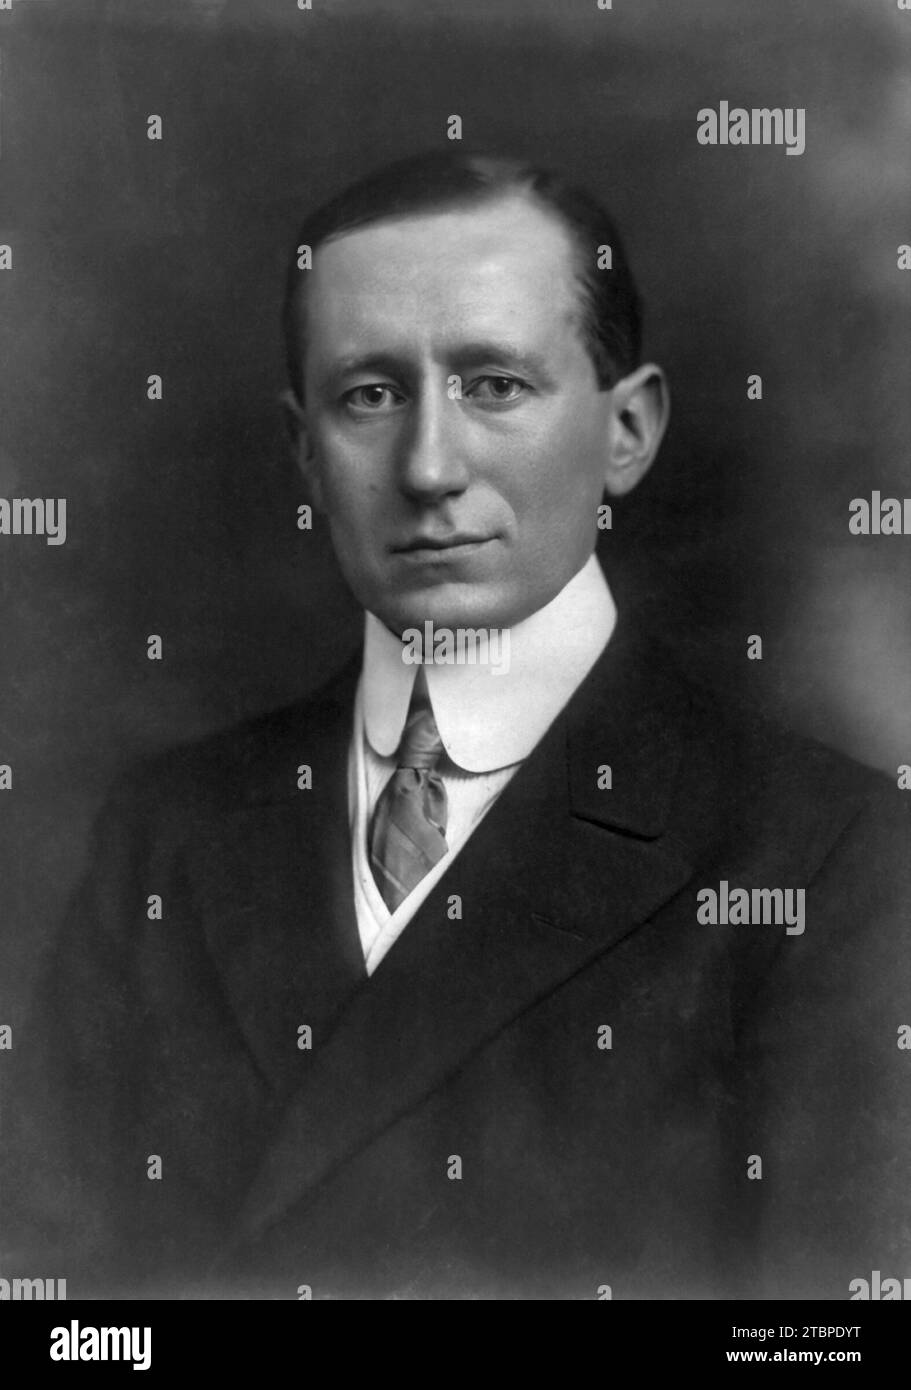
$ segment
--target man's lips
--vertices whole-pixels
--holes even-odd
[[[456,533],[445,537],[429,536],[417,536],[402,544],[390,547],[394,554],[424,554],[429,551],[442,552],[485,544],[495,537],[462,533]]]

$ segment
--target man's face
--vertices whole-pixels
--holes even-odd
[[[485,205],[378,223],[343,235],[319,248],[307,288],[306,427],[315,500],[328,515],[334,547],[348,585],[361,604],[397,633],[430,619],[435,626],[498,627],[512,625],[549,602],[592,552],[607,463],[610,393],[598,389],[594,366],[581,339],[579,289],[573,279],[570,236],[555,217],[519,196]]]

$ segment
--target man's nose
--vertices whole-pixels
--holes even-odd
[[[402,489],[411,496],[429,500],[448,494],[461,492],[467,487],[469,479],[464,434],[464,423],[459,401],[450,398],[445,384],[429,386],[422,392],[411,409],[408,429],[401,441],[400,477]]]

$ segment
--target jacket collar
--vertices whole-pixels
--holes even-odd
[[[567,760],[572,813],[585,820],[646,838],[655,838],[668,823],[690,706],[689,688],[676,672],[670,653],[639,627],[634,612],[617,616],[611,639],[557,720],[567,736]],[[354,651],[336,675],[315,694],[249,726],[241,735],[239,793],[243,803],[252,806],[301,800],[295,773],[298,765],[315,758],[324,776],[344,781],[355,694],[362,663],[362,652]],[[600,788],[593,770],[603,765],[611,768],[611,790]]]

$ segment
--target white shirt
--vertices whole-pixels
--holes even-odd
[[[368,611],[365,616],[364,662],[356,696],[348,768],[348,797],[356,916],[367,972],[372,974],[523,761],[533,749],[607,646],[616,622],[616,608],[599,564],[594,555],[547,605],[510,629],[508,669],[495,673],[490,666],[432,664],[421,667],[404,663],[402,641]],[[447,796],[446,853],[392,914],[381,896],[369,864],[367,834],[375,803],[394,770],[417,670],[425,670],[432,708],[443,745],[455,769],[444,764],[441,773]]]

